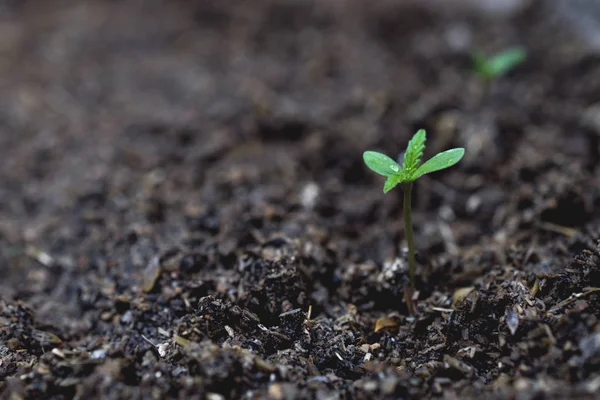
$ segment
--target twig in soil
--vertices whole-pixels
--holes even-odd
[[[584,292],[579,293],[575,293],[570,296],[566,299],[562,301],[548,311],[549,313],[553,313],[582,297],[592,293],[600,291],[600,287],[594,287],[596,288],[591,288],[588,290]]]
[[[452,309],[439,307],[432,307],[431,310],[443,313],[452,313],[456,310]]]
[[[412,296],[415,291],[415,274],[416,266],[414,241],[412,225],[411,202],[411,194],[413,182],[424,175],[451,167],[460,161],[464,155],[465,150],[461,148],[456,148],[439,153],[421,165],[421,161],[425,147],[426,135],[425,130],[420,129],[409,142],[404,155],[402,166],[386,155],[372,151],[366,151],[363,155],[364,163],[374,172],[387,178],[383,190],[385,194],[401,183],[404,190],[404,212],[405,234],[409,252],[409,269],[410,285],[405,287],[404,298],[411,315],[415,314],[414,304]]]
[[[555,337],[550,328],[549,325],[544,323],[545,324],[541,324],[542,327],[548,337],[550,341],[553,345],[557,342]]]
[[[158,346],[155,344],[149,339],[144,335],[142,333],[141,337],[147,342],[151,345],[156,348]]]
[[[540,222],[538,225],[539,228],[548,231],[561,234],[570,238],[576,237],[579,233],[577,230],[548,222]]]

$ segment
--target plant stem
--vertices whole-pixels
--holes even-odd
[[[412,226],[411,203],[412,182],[404,184],[404,202],[403,209],[404,213],[405,233],[408,247],[410,284],[412,289],[414,289],[415,281],[415,268],[416,270],[415,251]]]

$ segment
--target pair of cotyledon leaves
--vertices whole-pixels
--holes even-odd
[[[409,142],[404,157],[403,165],[401,166],[392,159],[384,154],[372,151],[366,151],[363,155],[364,163],[374,172],[387,178],[384,187],[385,194],[399,184],[409,183],[414,181],[423,175],[445,169],[454,165],[460,161],[464,155],[465,150],[462,148],[456,148],[439,153],[424,163],[420,164],[425,146],[426,136],[425,130],[420,129]]]

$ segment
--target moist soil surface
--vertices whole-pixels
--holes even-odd
[[[213,399],[518,398],[597,398],[600,388],[600,135],[600,66],[598,50],[568,26],[551,2],[532,2],[504,16],[483,14],[457,2],[451,8],[438,2],[284,1],[214,1],[43,1],[3,2],[0,16],[0,398],[12,399]],[[466,156],[456,167],[422,178],[413,189],[414,222],[417,251],[416,314],[410,316],[403,297],[408,273],[402,214],[402,190],[382,194],[383,180],[365,168],[361,153],[369,148],[397,157],[418,128],[429,130],[425,158],[451,147],[466,147]],[[473,74],[470,53],[476,49],[489,54],[514,45],[525,46],[530,56],[524,64],[486,87]]]

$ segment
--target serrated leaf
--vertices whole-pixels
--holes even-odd
[[[372,151],[366,151],[363,155],[363,159],[368,168],[374,172],[378,174],[383,176],[388,177],[401,173],[401,167],[392,159],[384,154]]]
[[[388,177],[384,185],[384,190],[383,188],[384,193],[386,193],[393,189],[395,187],[400,183],[402,179],[401,175],[393,175],[389,177]]]
[[[409,142],[404,156],[403,169],[404,180],[409,180],[419,166],[423,153],[425,146],[426,137],[426,133],[424,129],[419,129],[415,134]]]
[[[424,175],[429,173],[434,172],[448,168],[454,165],[460,161],[464,155],[466,149],[462,148],[455,148],[439,153],[427,161],[418,168],[412,176],[411,179],[413,181]]]

